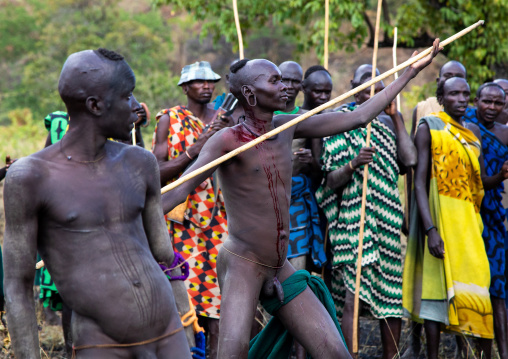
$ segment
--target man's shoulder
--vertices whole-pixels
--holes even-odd
[[[19,159],[10,166],[6,176],[6,188],[15,184],[21,185],[28,189],[28,186],[35,185],[39,185],[49,171],[48,162],[39,152]]]
[[[508,146],[508,126],[503,124],[499,123],[496,122],[493,131],[495,133],[496,137],[498,137],[505,146]]]
[[[126,163],[136,163],[136,165],[142,167],[146,165],[150,165],[150,162],[156,161],[155,156],[149,151],[141,147],[122,143],[114,141],[108,141],[109,152],[112,157],[118,157],[122,161],[129,161]]]
[[[166,108],[161,110],[157,113],[156,118],[158,120],[165,115],[169,117],[174,117],[178,119],[181,115],[185,116],[192,115],[192,114],[185,106],[181,105],[180,105],[175,106],[170,108]]]

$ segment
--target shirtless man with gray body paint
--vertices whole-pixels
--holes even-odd
[[[72,119],[67,134],[57,143],[18,161],[8,170],[5,189],[6,230],[4,244],[5,291],[10,335],[16,358],[40,358],[37,325],[32,291],[35,271],[36,253],[40,253],[64,301],[72,310],[72,333],[76,358],[169,358],[190,358],[190,352],[175,304],[170,284],[156,262],[171,264],[174,256],[161,208],[159,170],[155,157],[147,150],[107,140],[108,138],[129,139],[140,105],[132,94],[135,86],[135,76],[124,58],[110,50],[84,51],[70,55],[63,67],[59,82],[59,92]]]
[[[280,301],[280,284],[296,272],[287,260],[286,253],[288,245],[290,192],[291,188],[291,145],[293,138],[306,137],[321,137],[346,131],[365,125],[384,109],[413,77],[431,62],[439,51],[439,41],[436,40],[431,54],[410,67],[381,93],[367,101],[353,113],[328,113],[314,116],[282,132],[268,140],[193,178],[163,195],[163,211],[167,212],[183,201],[190,191],[217,169],[221,183],[228,215],[229,236],[219,253],[217,267],[222,296],[219,345],[219,357],[224,359],[237,358],[247,358],[249,346],[249,334],[259,297],[278,295]],[[269,131],[293,119],[296,115],[283,115],[273,116],[273,111],[285,109],[287,100],[286,86],[281,80],[281,72],[273,63],[262,59],[249,61],[243,60],[232,66],[230,78],[231,90],[245,110],[245,117],[238,125],[221,130],[208,140],[196,161],[185,173],[191,172]],[[317,358],[350,358],[349,354],[331,317],[311,290],[307,288],[275,313],[295,340],[304,346],[310,355]]]

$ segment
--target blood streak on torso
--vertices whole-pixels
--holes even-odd
[[[278,180],[284,189],[284,197],[285,195],[285,185],[276,166],[273,151],[270,155],[275,175],[275,184],[274,181],[274,177],[272,173],[270,164],[267,163],[266,159],[267,151],[264,147],[264,143],[254,146],[258,151],[260,160],[261,160],[267,178],[269,191],[272,198],[274,211],[276,220],[277,239],[276,244],[276,249],[278,257],[278,261],[277,266],[281,266],[285,259],[286,258],[282,258],[281,250],[284,248],[284,244],[281,240],[282,233],[284,230],[284,225],[281,208],[280,207],[278,193]]]

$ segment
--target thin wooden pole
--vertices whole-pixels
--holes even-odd
[[[406,174],[403,176],[404,180],[404,198],[405,196],[404,205],[404,212],[405,222],[408,227],[409,225],[409,209],[408,186],[408,175]],[[396,67],[397,65],[397,37],[398,31],[397,27],[394,27],[394,33],[392,53],[393,61],[393,66]],[[397,110],[400,111],[401,107],[400,102],[400,93],[396,96],[397,102],[396,101],[397,106]],[[397,71],[394,75],[395,81],[398,77]]]
[[[397,65],[397,27],[394,27],[394,35],[392,52],[393,60],[393,67],[396,67]],[[396,100],[397,110],[400,111],[400,93],[399,93],[396,98]],[[398,77],[398,72],[395,72],[394,77],[395,81]]]
[[[220,164],[253,147],[271,137],[328,108],[344,100],[386,78],[420,60],[432,52],[432,46],[422,52],[400,64],[396,67],[341,95],[320,106],[301,115],[273,130],[255,139],[203,166],[167,185],[161,189],[161,194],[166,193],[202,173]],[[444,47],[473,30],[477,27],[484,24],[484,20],[481,20],[459,32],[440,43],[440,47]],[[42,260],[36,264],[38,270],[45,265]]]
[[[237,0],[233,0],[233,4],[234,16],[236,27],[238,39],[239,47],[239,56],[240,60],[244,59],[244,55],[243,42],[242,35],[239,18],[238,11]]]
[[[328,52],[329,34],[329,0],[325,0],[325,19],[324,48],[324,65],[325,69],[328,69],[329,51]]]
[[[358,253],[356,269],[356,275],[353,320],[353,355],[357,357],[359,345],[358,339],[359,309],[359,298],[361,282],[362,257],[363,255],[363,244],[365,221],[365,213],[368,179],[368,163],[364,167],[364,171],[362,195],[361,210],[358,244]],[[376,18],[373,56],[372,65],[372,78],[376,76],[378,45],[379,39],[380,17],[382,9],[382,0],[378,0]],[[371,127],[371,123],[368,123],[367,130],[366,147],[370,147]],[[375,94],[375,87],[374,83],[371,87],[370,95],[372,98]]]
[[[177,187],[183,183],[208,170],[251,148],[273,136],[326,109],[346,99],[380,81],[386,78],[420,60],[431,53],[433,47],[431,47],[402,63],[398,66],[341,95],[330,101],[313,109],[274,129],[224,155],[194,171],[189,173],[168,185],[162,188],[161,193],[163,194]],[[481,20],[476,23],[463,30],[440,43],[440,47],[446,46],[484,23],[485,21]]]

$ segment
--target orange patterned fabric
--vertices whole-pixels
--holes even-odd
[[[220,190],[214,191],[214,177],[209,177],[190,194],[183,224],[170,221],[166,218],[168,229],[175,248],[190,264],[190,274],[185,283],[198,315],[219,319],[220,313],[220,291],[218,285],[216,270],[216,258],[219,250],[227,236],[227,222],[223,197]],[[168,146],[168,157],[170,161],[185,153],[186,148],[195,143],[205,127],[203,123],[184,106],[177,106],[159,112],[156,117],[157,123],[152,144],[152,150],[155,143],[155,135],[160,117],[166,114],[170,117],[169,133],[167,142]],[[174,178],[170,182],[178,179]]]

